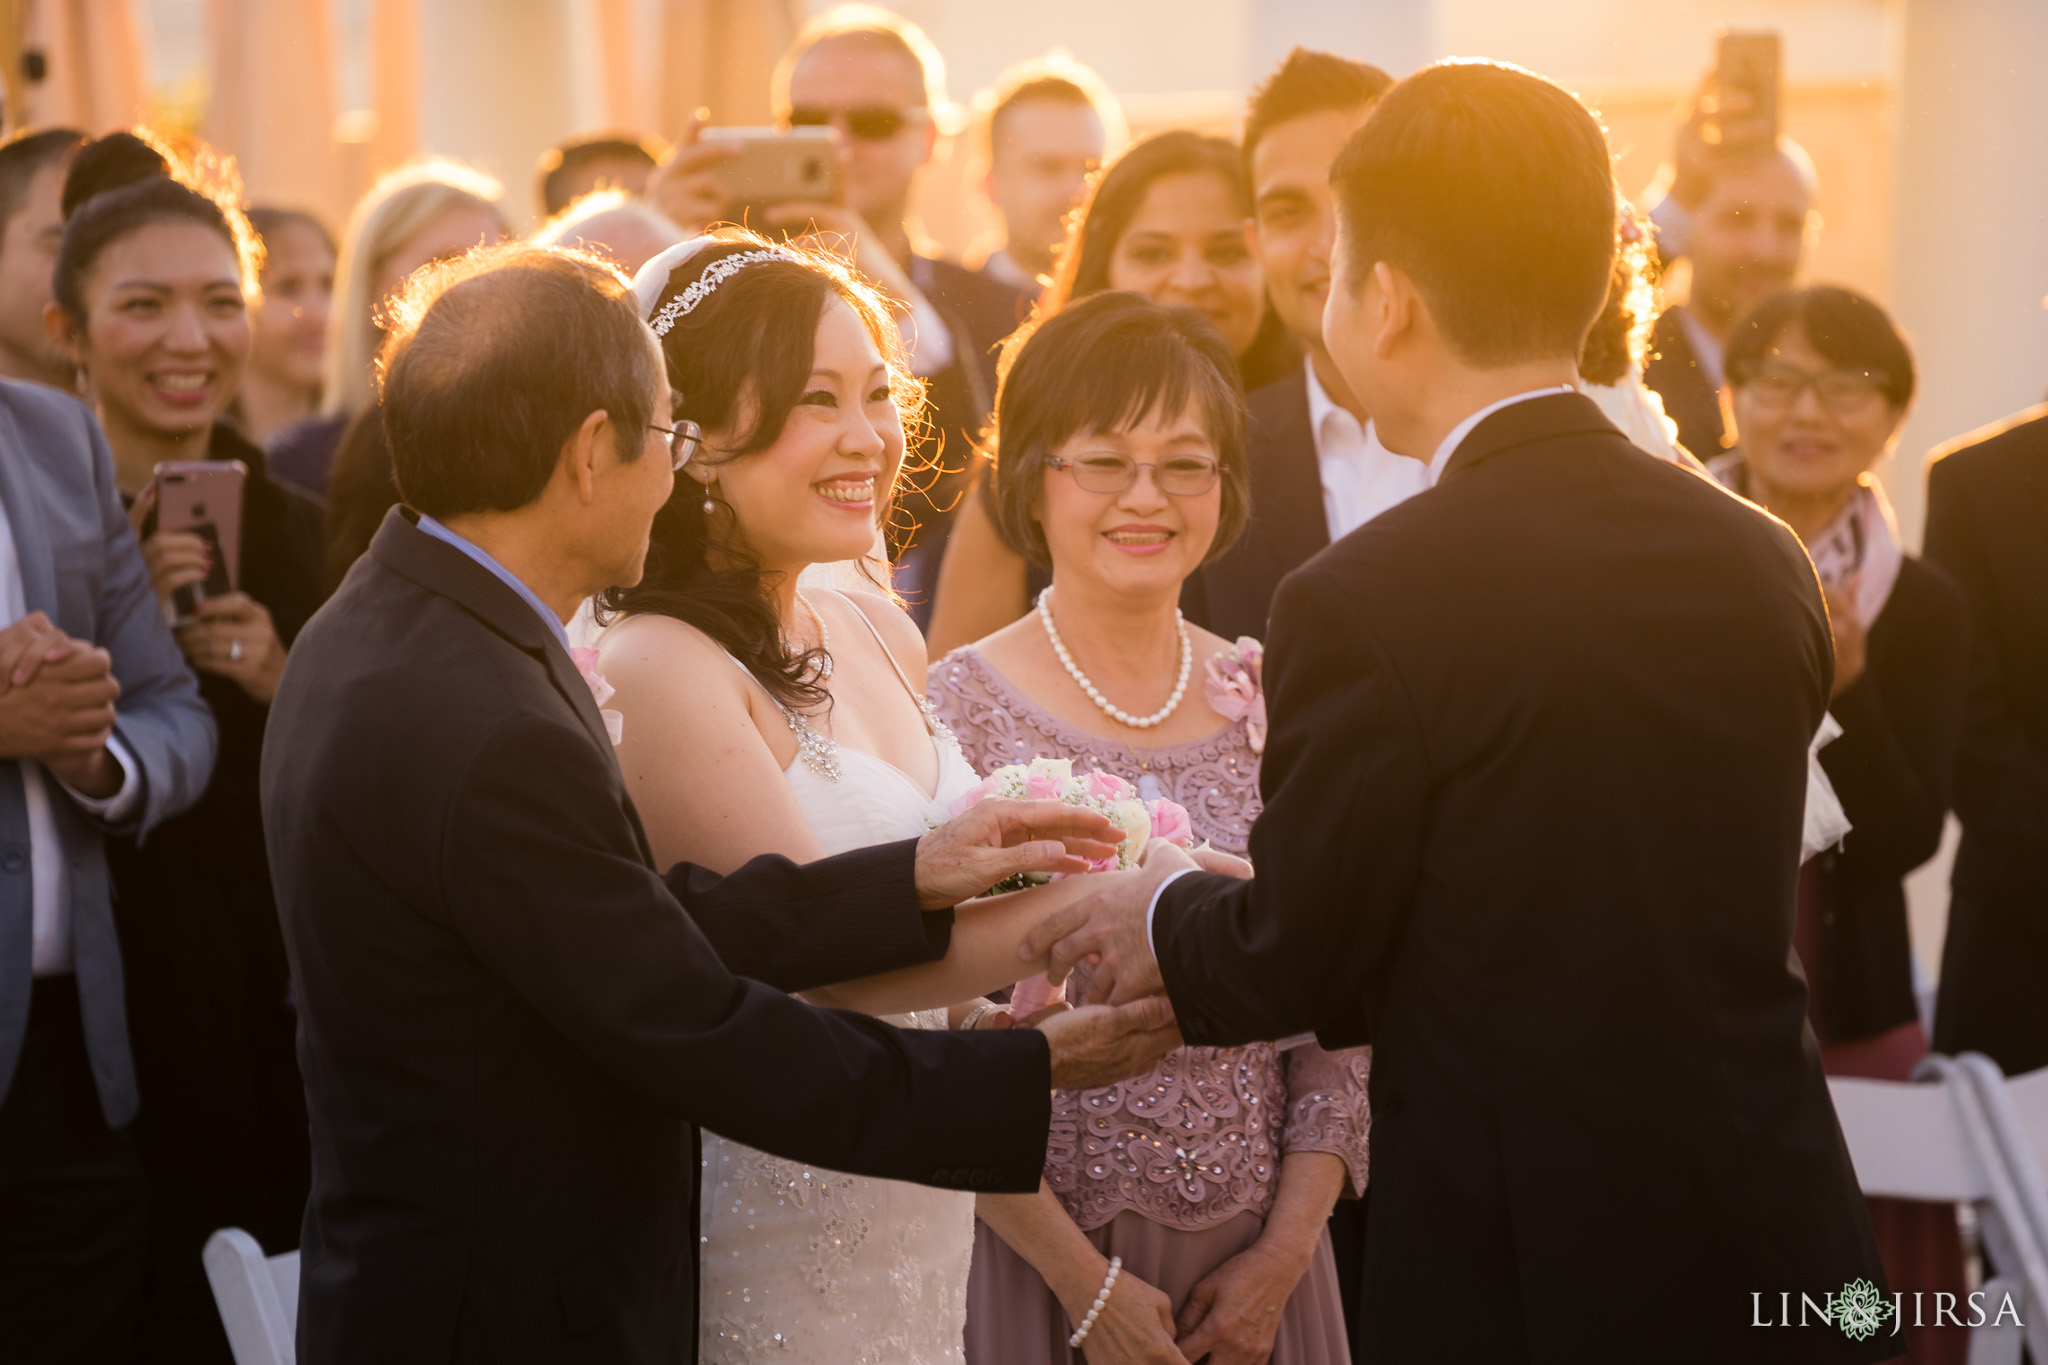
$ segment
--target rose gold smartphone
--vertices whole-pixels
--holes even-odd
[[[839,164],[834,133],[829,128],[801,127],[784,130],[771,127],[707,127],[698,135],[701,142],[730,142],[739,147],[733,156],[718,167],[718,174],[732,192],[732,203],[727,215],[734,221],[748,222],[747,211],[792,202],[830,203],[839,200]]]
[[[239,584],[240,521],[247,468],[241,461],[179,461],[159,463],[155,469],[157,530],[193,533],[208,541],[213,551],[213,565],[206,581],[178,589],[173,596],[174,624],[191,620],[200,601],[234,592]]]
[[[1716,77],[1724,108],[1730,95],[1739,92],[1747,97],[1748,117],[1762,119],[1769,127],[1763,146],[1775,145],[1781,130],[1781,77],[1782,35],[1774,30],[1751,31],[1725,30],[1717,38]]]

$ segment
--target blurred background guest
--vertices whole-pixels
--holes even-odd
[[[787,126],[831,127],[838,131],[843,208],[794,204],[767,215],[771,225],[795,230],[814,220],[821,229],[857,238],[855,257],[863,271],[910,310],[903,322],[913,370],[927,384],[931,431],[907,466],[922,473],[906,481],[899,524],[891,530],[898,567],[894,586],[907,599],[920,626],[927,624],[940,555],[971,472],[972,444],[992,407],[994,347],[1015,323],[1015,290],[933,253],[908,215],[913,184],[933,154],[952,107],[946,96],[944,62],[923,32],[904,18],[872,5],[838,5],[807,24],[775,70],[771,97],[779,122]]]
[[[262,206],[249,208],[245,217],[263,245],[259,300],[251,315],[252,339],[249,361],[230,412],[232,419],[249,440],[259,445],[284,428],[313,416],[319,402],[333,295],[336,253],[332,237],[316,217],[302,211]]]
[[[1821,750],[1821,761],[1853,828],[1840,845],[1806,862],[1799,878],[1795,943],[1808,982],[1808,1011],[1828,1074],[1905,1082],[1930,1046],[1918,1009],[1903,879],[1939,847],[1963,719],[1967,650],[1963,594],[1947,574],[1906,553],[1872,467],[1890,453],[1915,391],[1915,364],[1906,342],[1879,304],[1844,288],[1820,286],[1774,295],[1739,321],[1728,335],[1727,364],[1739,445],[1709,465],[1718,479],[1783,519],[1805,543],[1826,594],[1837,654],[1830,710],[1843,732]],[[1890,1283],[1917,1291],[1968,1291],[1954,1205],[1871,1198],[1870,1217]],[[1963,1361],[1968,1334],[1904,1325],[1912,1361]]]
[[[1175,129],[1136,142],[1101,174],[1081,212],[1072,219],[1057,273],[1034,311],[1040,320],[1055,315],[1071,302],[1107,289],[1134,291],[1165,303],[1194,307],[1212,320],[1236,354],[1245,389],[1255,391],[1300,365],[1300,353],[1267,298],[1264,273],[1250,246],[1252,197],[1237,147],[1225,139]],[[929,636],[937,653],[999,629],[1022,615],[1042,578],[1034,578],[1023,557],[1003,543],[979,494],[964,505],[941,573]]]
[[[1768,297],[1796,283],[1819,219],[1813,207],[1818,189],[1813,164],[1802,147],[1783,135],[1772,140],[1769,122],[1739,102],[1719,111],[1712,104],[1719,84],[1710,71],[1677,138],[1665,193],[1649,209],[1665,262],[1686,259],[1691,273],[1685,302],[1666,309],[1657,322],[1643,381],[1662,397],[1664,409],[1677,424],[1679,443],[1701,460],[1710,460],[1727,445],[1719,396],[1725,380],[1723,352],[1735,321]]]
[[[657,144],[624,134],[612,133],[561,140],[542,155],[536,169],[535,200],[538,216],[543,220],[555,217],[576,201],[599,189],[616,189],[634,198],[643,195],[650,175],[667,150]]]
[[[2012,1076],[2048,1066],[2048,1007],[2044,1007],[2043,983],[2048,981],[2048,404],[1952,442],[1937,452],[1929,478],[1926,557],[1955,576],[1968,599],[1972,654],[1968,708],[1957,769],[1954,804],[1963,825],[1957,854],[1935,1025],[1935,1046],[1942,1052],[1983,1051]]]
[[[374,406],[372,367],[382,336],[377,310],[405,278],[422,265],[505,235],[509,229],[499,206],[503,190],[496,180],[457,162],[437,159],[397,169],[379,181],[356,206],[344,233],[336,276],[319,416],[278,433],[268,446],[277,477],[317,495],[326,493],[335,453],[350,420]]]
[[[531,239],[538,244],[578,247],[598,253],[617,263],[629,277],[647,260],[690,235],[651,205],[618,189],[599,189],[582,196],[549,221]]]
[[[51,280],[63,224],[61,192],[70,161],[87,136],[71,128],[27,129],[0,142],[0,375],[73,391],[76,372],[51,340],[43,318],[51,299]]]
[[[999,316],[979,330],[1002,336],[1022,322],[1056,268],[1055,252],[1066,240],[1066,218],[1085,199],[1091,178],[1108,158],[1120,152],[1129,138],[1119,105],[1097,75],[1061,49],[1007,69],[993,88],[976,98],[986,168],[981,187],[1001,218],[1001,238],[984,259],[981,272],[1015,292],[1019,305],[1004,327]]]
[[[115,483],[131,507],[155,596],[168,607],[176,590],[207,580],[216,551],[196,533],[156,529],[154,470],[164,460],[236,460],[243,464],[237,590],[203,599],[179,624],[176,636],[220,736],[219,758],[200,801],[141,840],[115,840],[109,851],[141,1102],[135,1140],[149,1187],[148,1252],[136,1335],[150,1360],[228,1360],[226,1341],[198,1256],[206,1238],[219,1227],[242,1226],[274,1253],[295,1248],[309,1180],[308,1136],[285,961],[263,846],[257,779],[263,727],[290,640],[318,604],[318,509],[311,497],[267,477],[264,453],[223,419],[249,362],[253,237],[237,213],[160,171],[135,180],[140,142],[122,133],[107,158],[82,149],[67,180],[65,197],[78,205],[67,221],[54,278],[53,333],[86,380],[112,452]]]
[[[1257,645],[1187,627],[1176,607],[1185,579],[1238,535],[1246,517],[1245,419],[1235,350],[1200,313],[1124,292],[1098,292],[1049,317],[1012,356],[1000,401],[992,517],[1007,545],[1052,572],[1038,611],[945,658],[931,670],[930,698],[980,772],[1046,755],[1116,775],[1148,799],[1171,798],[1188,810],[1194,837],[1240,855],[1260,805],[1257,783],[1264,714],[1250,712],[1259,676]],[[1086,1317],[1113,1255],[1124,1268],[1083,1348],[1089,1362],[1203,1359],[1334,1365],[1350,1360],[1326,1222],[1335,1200],[1365,1187],[1369,1052],[1260,1044],[1239,1048],[1180,1048],[1146,1076],[1103,1089],[1056,1093],[1045,1182],[1034,1196],[982,1196],[966,1336],[968,1365],[1070,1365],[1069,1336]],[[1205,680],[1227,667],[1243,686],[1232,694]]]

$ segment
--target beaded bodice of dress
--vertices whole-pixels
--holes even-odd
[[[1345,1159],[1354,1192],[1363,1191],[1366,1173],[1368,1047],[1331,1053],[1310,1044],[1281,1052],[1268,1042],[1235,1048],[1183,1047],[1145,1076],[1107,1087],[1054,1093],[1046,1171],[1048,1181],[1080,1228],[1097,1228],[1128,1208],[1166,1226],[1189,1229],[1213,1226],[1243,1211],[1269,1213],[1281,1155],[1290,1151],[1327,1151]],[[1144,753],[1067,725],[1030,700],[970,648],[943,658],[930,672],[929,695],[975,769],[982,773],[1040,756],[1073,758],[1077,772],[1099,767],[1139,784],[1145,796],[1171,798],[1188,810],[1195,835],[1226,851],[1242,854],[1259,808],[1257,755],[1239,724],[1197,741]]]
[[[790,1365],[955,1365],[962,1361],[967,1282],[973,1246],[973,1195],[839,1173],[775,1157],[706,1131],[702,1136],[699,1360],[706,1365],[745,1365],[764,1360]],[[784,771],[792,793],[825,855],[921,835],[978,779],[949,734],[932,735],[939,759],[937,789],[929,794],[906,773],[865,750],[839,747],[840,777],[830,781],[798,756]],[[939,1009],[885,1018],[901,1028],[945,1028],[948,1013]]]

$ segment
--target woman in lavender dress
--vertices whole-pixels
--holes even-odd
[[[1240,855],[1260,805],[1256,782],[1264,729],[1256,643],[1230,643],[1185,625],[1176,606],[1183,579],[1235,537],[1247,518],[1242,399],[1229,346],[1202,316],[1123,292],[1092,297],[1045,322],[1013,355],[998,405],[999,456],[993,505],[1004,540],[1053,571],[1053,588],[1025,618],[947,657],[930,671],[929,696],[980,772],[1045,755],[1112,772],[1187,809],[1196,838]],[[983,1196],[968,1306],[967,1365],[1067,1365],[1078,1357],[1068,1340],[1096,1301],[1113,1255],[1124,1265],[1082,1348],[1091,1364],[1209,1359],[1215,1365],[1330,1365],[1350,1359],[1325,1221],[1337,1197],[1362,1193],[1366,1177],[1368,1049],[1330,1053],[1308,1043],[1178,1050],[1150,1075],[1112,1087],[1056,1095],[1045,1182],[1036,1196]]]

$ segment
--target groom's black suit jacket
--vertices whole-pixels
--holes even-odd
[[[658,876],[587,686],[540,617],[487,570],[394,511],[338,593],[298,637],[273,708],[262,767],[267,836],[292,972],[313,1135],[313,1188],[303,1232],[298,1344],[301,1362],[671,1362],[693,1358],[697,1168],[692,1122],[805,1163],[959,1189],[1035,1190],[1048,1120],[1049,1057],[1034,1034],[904,1033],[864,1016],[811,1009],[783,993],[928,959],[944,951],[950,920],[917,911],[911,841],[799,866],[763,857],[723,880],[686,866]]]
[[[1327,1047],[1372,1042],[1372,1200],[1361,1316],[1367,1362],[1876,1360],[1899,1349],[1888,1334],[1859,1344],[1830,1326],[1796,1326],[1801,1291],[1818,1303],[1856,1277],[1885,1282],[1809,1029],[1791,943],[1809,742],[1828,704],[1833,658],[1822,598],[1806,555],[1785,526],[1685,469],[1643,456],[1581,395],[1528,399],[1485,418],[1459,447],[1436,488],[1386,512],[1308,563],[1281,586],[1268,639],[1269,732],[1250,883],[1195,874],[1168,888],[1153,924],[1162,972],[1189,1044],[1229,1044],[1313,1028]],[[1751,1328],[1754,1317],[1779,1318],[1780,1291],[1791,1291],[1793,1328]]]

